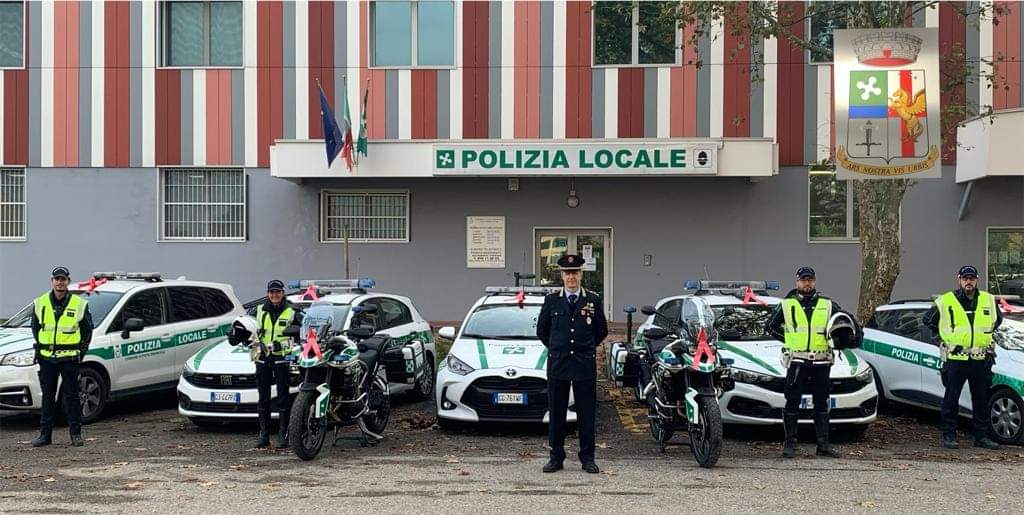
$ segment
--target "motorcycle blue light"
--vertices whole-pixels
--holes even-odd
[[[631,304],[629,305],[625,305],[623,309],[623,312],[628,313],[635,313],[637,310],[636,306]]]

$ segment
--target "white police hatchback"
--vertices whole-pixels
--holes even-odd
[[[444,327],[439,332],[440,337],[454,341],[449,353],[439,366],[435,389],[436,409],[439,425],[449,425],[453,422],[549,422],[546,367],[549,352],[536,335],[537,320],[544,301],[544,295],[561,289],[546,287],[487,287],[485,295],[474,303],[458,331],[453,327]],[[575,423],[574,401],[570,393],[567,421]]]
[[[389,346],[403,346],[403,360],[384,361],[391,394],[405,392],[417,399],[428,399],[433,392],[436,349],[430,325],[421,316],[408,297],[367,291],[376,285],[372,278],[354,280],[312,280],[290,281],[288,300],[298,307],[307,307],[314,299],[329,302],[334,305],[337,330],[366,325],[391,337]],[[258,396],[255,379],[255,367],[245,346],[231,346],[224,336],[194,353],[185,363],[178,381],[179,412],[198,426],[216,425],[226,420],[255,419]],[[290,395],[298,394],[299,377],[296,371],[292,376]],[[266,298],[245,303],[253,312]],[[372,305],[377,309],[368,310],[352,309]],[[272,417],[277,419],[278,413],[274,410]]]
[[[94,327],[92,342],[81,366],[80,385],[83,423],[92,422],[100,416],[108,402],[135,394],[174,388],[183,363],[199,349],[223,338],[232,320],[244,312],[230,285],[186,280],[163,280],[158,273],[95,273],[90,281],[70,285],[71,292],[86,298]],[[30,328],[33,306],[29,304],[0,327],[0,412],[39,411],[41,404],[37,365],[33,364],[33,340]]]

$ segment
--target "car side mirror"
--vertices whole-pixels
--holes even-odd
[[[145,327],[144,320],[137,318],[128,318],[124,323],[121,335],[122,339],[128,339],[131,333],[143,330]]]
[[[283,330],[281,334],[288,337],[293,339],[297,339],[300,335],[300,325],[293,324],[288,326]]]
[[[446,326],[439,329],[438,333],[439,337],[443,338],[447,340],[454,340],[456,335],[456,331],[455,327],[451,326]]]
[[[641,313],[642,313],[649,316],[656,314],[656,310],[653,306],[649,305],[644,305],[641,309]]]
[[[667,330],[657,327],[653,327],[644,330],[643,334],[645,339],[650,340],[659,340],[665,338],[669,334]]]

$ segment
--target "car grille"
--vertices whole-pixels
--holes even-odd
[[[185,376],[185,380],[196,387],[211,389],[224,389],[231,390],[256,388],[256,380],[254,374],[212,374],[196,373],[189,376]]]
[[[831,379],[831,383],[830,394],[836,395],[853,393],[858,391],[871,382],[863,382],[851,376],[846,378],[839,378]],[[785,393],[785,377],[776,377],[769,381],[759,381],[754,385],[777,393]]]
[[[497,376],[491,376],[475,380],[465,391],[461,399],[462,403],[470,407],[476,411],[481,420],[542,420],[548,409],[547,383],[544,379],[529,377],[510,379]],[[523,406],[513,405],[502,405],[498,406],[493,404],[493,396],[495,392],[510,393],[526,393],[527,405]]]
[[[783,412],[782,408],[774,408],[762,401],[735,396],[731,399],[727,407],[728,411],[736,415],[756,418],[782,420]],[[876,411],[877,399],[873,398],[866,401],[856,408],[838,408],[830,410],[830,419],[835,420],[861,418],[869,416]],[[799,420],[813,420],[813,410],[806,409],[798,412]]]
[[[223,413],[246,414],[255,414],[257,411],[257,405],[254,403],[239,403],[241,404],[224,403],[190,402],[180,401],[181,407],[186,410],[207,413]]]

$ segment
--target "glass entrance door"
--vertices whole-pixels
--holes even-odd
[[[610,229],[537,229],[536,234],[536,254],[535,271],[538,285],[549,286],[558,286],[562,284],[557,262],[564,254],[581,254],[586,260],[583,272],[582,283],[583,287],[600,295],[603,300],[606,317],[612,319],[610,287],[611,283],[610,242]]]

